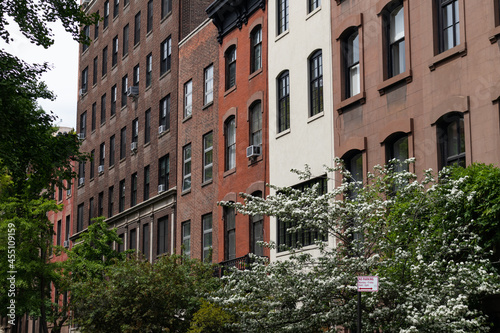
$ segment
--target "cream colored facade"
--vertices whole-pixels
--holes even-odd
[[[313,177],[325,175],[325,165],[332,166],[334,157],[333,146],[333,123],[331,25],[330,14],[330,1],[322,0],[319,7],[309,13],[308,1],[288,1],[289,26],[287,30],[278,35],[278,1],[273,0],[268,2],[269,37],[268,67],[269,75],[269,153],[270,183],[279,186],[292,186],[301,182],[290,170],[295,169],[304,170],[306,163],[311,169]],[[317,49],[322,51],[323,91],[323,112],[310,117],[310,85],[309,58]],[[290,93],[290,128],[278,133],[278,84],[277,79],[285,69],[289,71]],[[277,228],[276,219],[272,218],[270,228],[270,237],[271,241],[277,241]],[[275,260],[285,256],[287,252],[278,252],[272,250],[270,259]],[[328,183],[329,190],[334,186],[331,179]]]

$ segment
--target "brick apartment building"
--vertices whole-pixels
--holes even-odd
[[[242,201],[239,197],[240,192],[261,196],[268,194],[265,185],[268,181],[267,84],[267,22],[266,1],[261,0],[235,1],[219,0],[213,2],[206,11],[217,28],[219,45],[219,75],[218,100],[218,138],[217,142],[219,171],[217,201]],[[269,241],[269,229],[268,218],[259,215],[251,217],[235,213],[233,208],[219,208],[217,238],[218,242],[217,261],[230,265],[245,260],[249,252],[261,255],[268,255],[268,251],[257,243],[262,240]]]

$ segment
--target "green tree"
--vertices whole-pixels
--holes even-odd
[[[500,279],[481,243],[481,239],[470,216],[463,214],[463,207],[474,198],[477,192],[464,192],[468,178],[450,176],[446,169],[437,178],[427,171],[420,182],[414,174],[407,172],[394,172],[392,167],[376,167],[374,173],[369,173],[366,185],[353,181],[348,171],[339,166],[344,181],[340,186],[325,194],[319,194],[317,185],[302,191],[271,186],[276,193],[263,199],[245,195],[245,204],[221,203],[226,206],[234,206],[242,214],[265,214],[279,218],[280,222],[293,224],[287,231],[314,229],[327,234],[335,243],[334,248],[321,241],[316,242],[318,256],[302,250],[299,244],[289,252],[289,258],[270,263],[258,258],[248,271],[234,271],[223,279],[224,286],[208,299],[236,318],[236,323],[227,326],[242,332],[333,332],[356,327],[357,275],[377,275],[379,279],[379,292],[362,294],[363,332],[485,332],[490,329],[488,319],[479,305],[484,296],[500,293]],[[298,174],[305,180],[312,175],[306,171]]]

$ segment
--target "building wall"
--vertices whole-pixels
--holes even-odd
[[[407,8],[405,12],[406,72],[392,79],[384,78],[384,67],[387,63],[387,58],[384,54],[383,21],[380,13],[384,6],[391,5],[391,1],[345,1],[332,4],[332,43],[334,52],[333,67],[341,69],[341,34],[347,27],[359,24],[363,41],[360,47],[363,57],[361,78],[364,82],[364,101],[349,104],[342,100],[342,84],[336,84],[333,88],[335,107],[335,154],[340,156],[352,149],[363,150],[364,174],[374,165],[386,163],[386,143],[391,134],[399,132],[408,134],[409,156],[417,158],[413,170],[419,173],[428,168],[436,170],[442,166],[439,157],[439,141],[437,131],[440,119],[445,120],[451,112],[459,112],[464,118],[465,161],[467,165],[473,162],[498,163],[500,159],[498,148],[499,140],[498,83],[499,50],[494,36],[498,31],[498,8],[493,0],[484,0],[473,2],[458,0],[460,42],[452,49],[442,52],[438,50],[438,39],[437,10],[434,6],[435,1],[402,1],[403,5]],[[342,71],[335,72],[335,82],[343,82]]]
[[[279,186],[292,186],[301,182],[296,175],[290,172],[291,169],[304,170],[306,164],[310,167],[313,177],[321,176],[326,174],[324,166],[332,166],[334,154],[333,149],[333,137],[335,133],[333,127],[332,66],[330,7],[330,1],[321,1],[321,6],[309,13],[306,1],[301,2],[289,1],[289,29],[278,35],[278,0],[269,1],[268,9],[269,27],[268,35],[269,41],[269,153],[270,183]],[[317,50],[322,50],[323,78],[323,112],[310,117],[309,62],[310,56]],[[278,86],[277,79],[285,70],[289,70],[290,86],[290,129],[279,132],[278,127]],[[273,217],[271,221],[271,239],[277,241],[277,228],[276,221]],[[277,257],[276,251],[271,251],[271,260]],[[333,181],[328,181],[328,188],[332,189]],[[282,256],[287,252],[277,254]]]
[[[178,133],[178,173],[177,186],[180,194],[177,200],[177,238],[182,241],[182,223],[190,221],[190,256],[196,258],[202,258],[203,250],[203,227],[202,216],[211,213],[213,222],[218,220],[217,194],[218,182],[217,173],[219,168],[218,163],[218,101],[217,97],[219,81],[219,45],[217,41],[217,28],[207,19],[190,34],[180,42],[179,51],[180,58],[179,63],[178,109],[177,113],[179,126]],[[204,153],[203,138],[209,132],[213,132],[213,176],[211,180],[204,180],[203,176],[204,168]],[[183,189],[183,148],[191,144],[191,185],[189,189]],[[205,92],[205,71],[211,64],[213,68],[213,101],[206,104],[204,100]],[[191,80],[192,84],[192,115],[184,118],[184,85]],[[212,223],[213,251],[213,259],[217,258],[218,253],[217,242],[217,224]],[[176,244],[177,253],[181,252],[181,241]]]

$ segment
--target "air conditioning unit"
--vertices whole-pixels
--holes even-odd
[[[164,184],[162,184],[158,186],[158,193],[161,193],[165,191],[166,189]]]
[[[85,139],[85,133],[78,133],[78,135],[77,133],[78,139],[82,140]]]
[[[158,133],[161,134],[165,132],[166,130],[166,125],[160,125],[158,129]]]
[[[249,146],[248,146],[246,150],[246,154],[247,158],[250,158],[255,157],[261,155],[261,146],[253,145]]]
[[[83,0],[82,3],[84,6],[88,5],[90,2],[90,0]]]
[[[104,165],[99,165],[98,168],[98,173],[100,174],[104,172]]]
[[[63,243],[63,245],[65,248],[69,248],[70,243],[69,240],[65,240]]]
[[[137,86],[132,86],[127,88],[127,96],[131,97],[135,97],[138,96],[139,92],[139,87]]]
[[[84,177],[80,177],[82,178],[79,178],[79,185],[85,184],[84,183],[85,178]]]
[[[131,151],[134,152],[136,151],[138,147],[138,143],[136,142],[132,142],[131,145]]]
[[[87,89],[85,88],[83,88],[79,90],[79,95],[82,96],[87,93]]]

